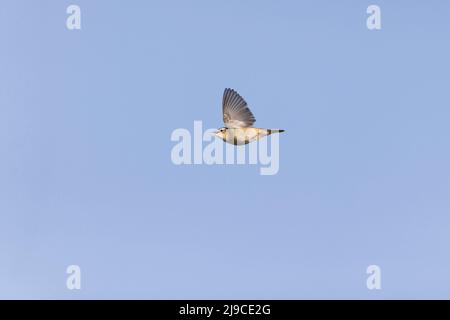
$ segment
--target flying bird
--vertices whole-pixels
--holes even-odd
[[[235,90],[228,88],[224,90],[222,105],[223,113],[223,119],[225,126],[217,130],[214,134],[226,142],[235,145],[244,145],[263,137],[271,134],[284,132],[285,130],[256,128],[252,127],[256,120],[249,108],[246,102]]]

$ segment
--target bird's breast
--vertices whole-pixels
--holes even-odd
[[[226,139],[223,139],[227,142],[236,145],[244,145],[249,143],[257,139],[259,135],[258,129],[254,128],[231,128],[227,130]]]

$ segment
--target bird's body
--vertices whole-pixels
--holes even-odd
[[[247,128],[227,128],[218,136],[224,141],[236,145],[244,145],[259,139],[270,134],[275,133],[283,132],[285,130],[277,130],[258,128],[249,127]]]
[[[227,88],[224,92],[222,105],[223,107],[223,119],[225,127],[219,129],[215,134],[224,141],[236,145],[244,145],[263,137],[275,133],[280,133],[285,130],[256,128],[252,127],[253,123],[256,121],[245,100],[235,91]]]

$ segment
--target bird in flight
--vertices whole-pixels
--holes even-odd
[[[252,126],[256,120],[252,113],[248,107],[246,101],[234,90],[227,87],[224,91],[222,104],[223,112],[223,119],[225,126],[217,130],[214,134],[226,142],[235,145],[244,145],[263,137],[271,134],[284,132],[284,130],[272,129],[254,128]]]

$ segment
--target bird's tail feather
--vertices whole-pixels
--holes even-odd
[[[286,130],[280,129],[267,129],[269,135],[275,133],[281,133],[285,131]]]

